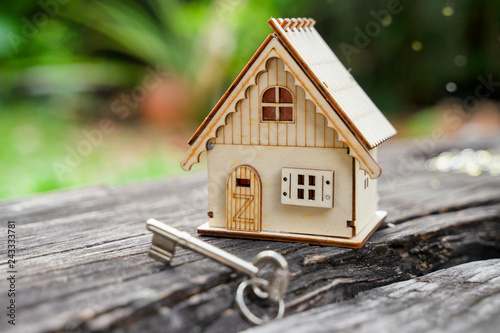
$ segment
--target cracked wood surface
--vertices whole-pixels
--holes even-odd
[[[15,327],[7,324],[5,318],[0,321],[0,330],[16,332],[78,331],[163,332],[235,332],[251,327],[235,307],[234,296],[238,285],[245,277],[221,265],[188,250],[178,247],[171,267],[166,267],[146,256],[152,235],[145,228],[145,220],[152,217],[195,235],[197,226],[205,222],[207,205],[206,176],[202,173],[164,181],[118,187],[101,186],[54,193],[0,203],[1,221],[16,220],[18,285],[17,323]],[[290,286],[286,296],[287,316],[332,303],[345,304],[356,301],[359,293],[411,279],[442,269],[473,261],[500,257],[500,178],[484,175],[473,177],[463,174],[443,174],[425,171],[423,163],[428,152],[403,142],[383,144],[379,159],[384,171],[379,183],[380,207],[390,212],[388,218],[361,250],[288,243],[206,237],[197,237],[250,261],[259,251],[270,249],[280,252],[288,260],[292,274]],[[0,239],[0,268],[6,272],[6,237]],[[0,279],[0,290],[7,290],[7,280]],[[486,148],[499,142],[482,142],[480,148]],[[1,292],[0,304],[6,304],[6,293]],[[484,316],[495,317],[493,313],[484,312]]]
[[[497,332],[500,322],[500,259],[470,262],[428,274],[423,276],[362,292],[352,300],[327,305],[290,316],[280,321],[276,321],[263,326],[245,331],[249,333],[288,332],[313,333],[332,332],[405,332],[409,333],[432,332]]]

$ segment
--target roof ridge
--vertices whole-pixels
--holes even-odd
[[[278,18],[277,20],[280,25],[284,30],[284,31],[288,31],[289,27],[293,32],[294,28],[298,28],[296,29],[304,28],[313,28],[316,23],[315,19],[309,18]]]

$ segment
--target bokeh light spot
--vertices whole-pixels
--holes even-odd
[[[481,175],[483,172],[495,176],[500,175],[500,151],[496,150],[481,150],[475,151],[469,147],[461,151],[454,150],[443,152],[437,156],[429,159],[424,163],[427,170],[431,171],[464,173],[474,177]]]
[[[411,45],[412,49],[415,51],[421,51],[423,47],[423,44],[419,41],[414,41]]]
[[[448,92],[455,92],[457,88],[457,85],[453,82],[448,82],[445,87]]]
[[[448,17],[453,15],[454,14],[454,10],[453,7],[447,6],[442,9],[442,13],[443,15]]]

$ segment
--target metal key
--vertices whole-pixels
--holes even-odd
[[[253,259],[252,263],[248,262],[225,251],[191,236],[187,233],[178,230],[154,219],[149,219],[146,224],[148,230],[153,232],[152,244],[148,252],[149,256],[166,264],[170,263],[174,255],[176,243],[201,254],[250,276],[250,280],[244,281],[238,289],[237,297],[237,301],[242,311],[248,319],[257,324],[261,324],[267,322],[253,315],[248,309],[242,298],[242,294],[245,288],[250,285],[258,296],[262,298],[268,298],[272,301],[279,304],[279,311],[277,317],[282,317],[284,312],[284,304],[283,299],[288,286],[289,276],[288,265],[286,259],[279,254],[273,251],[265,251],[261,252]],[[273,264],[274,268],[268,281],[257,277],[260,269],[258,266],[267,263]],[[267,288],[267,292],[260,289],[262,287]]]

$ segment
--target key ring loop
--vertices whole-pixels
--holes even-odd
[[[243,281],[239,286],[236,293],[236,301],[241,311],[246,318],[251,322],[256,325],[261,325],[265,323],[275,319],[279,319],[283,318],[285,310],[285,305],[283,299],[279,300],[278,305],[279,306],[277,315],[273,318],[265,320],[258,317],[251,312],[246,304],[244,300],[244,291],[249,285],[267,287],[269,284],[269,282],[263,279],[259,278],[254,278],[247,280]]]
[[[270,264],[274,266],[274,270],[271,274],[268,285],[265,289],[270,286],[272,290],[263,291],[258,285],[254,284],[252,286],[254,293],[262,299],[270,298],[273,302],[283,298],[287,290],[289,279],[289,275],[288,264],[285,258],[280,254],[274,251],[267,250],[259,253],[255,256],[252,262],[254,265],[260,268],[264,264]]]

